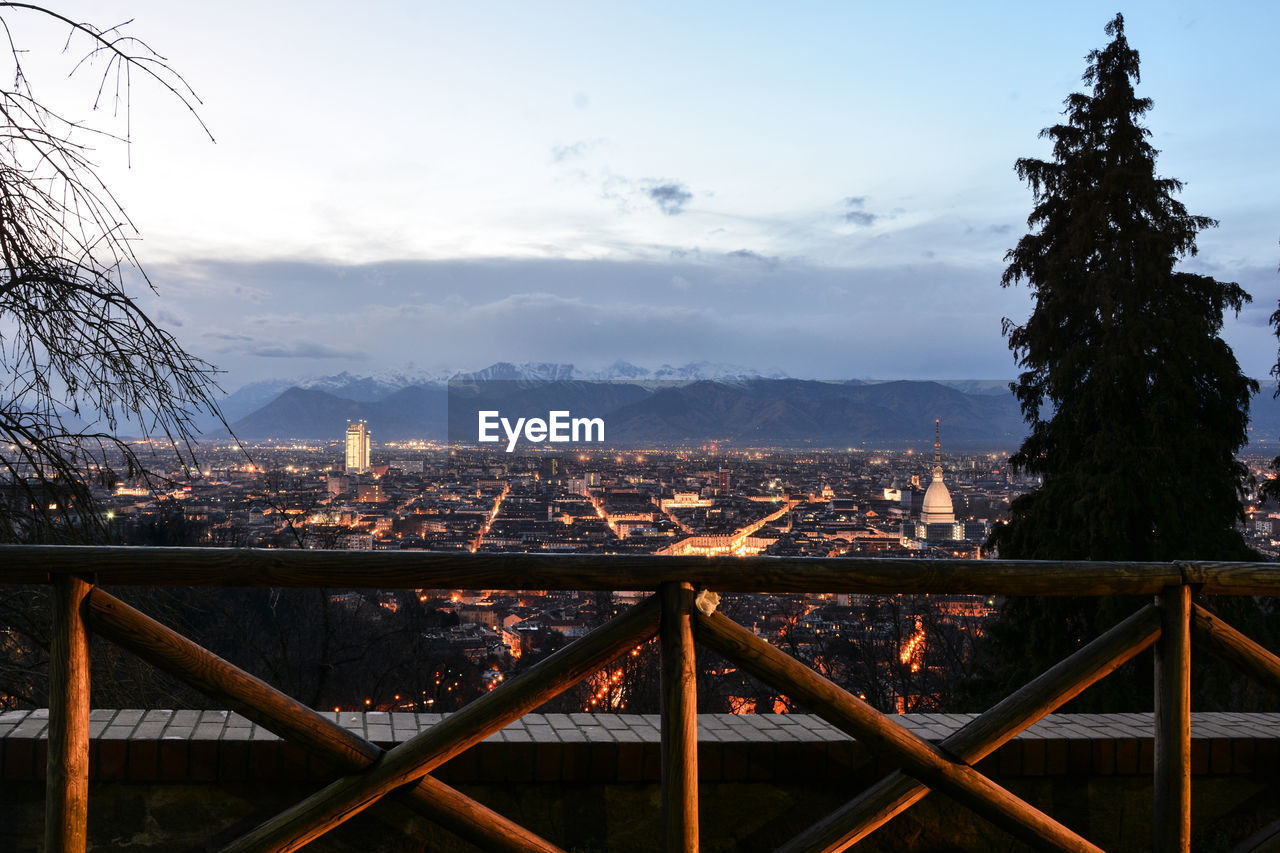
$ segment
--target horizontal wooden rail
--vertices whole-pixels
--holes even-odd
[[[86,619],[92,630],[257,723],[331,762],[337,769],[348,772],[363,770],[383,756],[384,750],[242,670],[96,587],[89,592],[86,603]],[[515,853],[563,853],[560,848],[428,775],[404,793],[402,800],[414,810],[485,849]]]
[[[763,642],[751,632],[721,614],[699,615],[695,619],[696,638],[756,677],[780,689],[826,721],[857,738],[873,753],[900,764],[904,770],[929,786],[943,792],[1032,846],[1068,851],[1102,852],[1099,848],[1060,823],[1015,796],[963,762],[892,722],[889,718],[783,652]]]
[[[436,767],[481,741],[657,633],[661,608],[656,595],[600,626],[490,693],[485,694],[426,731],[386,752],[377,763],[360,774],[344,777],[269,820],[224,848],[224,852],[272,851],[282,853],[295,850],[356,815],[398,787],[420,779]]]
[[[1118,668],[1154,642],[1160,633],[1161,616],[1158,608],[1151,603],[1013,693],[939,744],[940,749],[972,765],[996,751],[1013,737]],[[777,853],[816,853],[843,850],[866,837],[929,793],[929,789],[899,770],[871,786],[859,796],[778,849]]]
[[[1201,593],[1246,594],[1280,594],[1280,565],[1260,563],[1155,563],[856,558],[726,557],[576,554],[466,554],[416,551],[319,551],[272,549],[234,549],[0,545],[0,583],[48,583],[54,576],[92,572],[101,584],[172,586],[200,586],[487,589],[657,590],[665,582],[685,582],[722,592],[781,592],[934,593],[1021,595],[1075,595],[1156,594],[1167,587],[1193,582]]]

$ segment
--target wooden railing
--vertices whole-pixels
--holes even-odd
[[[431,771],[656,634],[662,656],[662,849],[695,852],[699,847],[695,640],[788,695],[900,768],[779,849],[786,852],[844,850],[937,789],[1033,846],[1078,852],[1100,848],[1009,792],[974,768],[981,759],[1149,646],[1155,645],[1155,734],[1153,850],[1190,850],[1190,647],[1193,639],[1269,687],[1280,690],[1280,659],[1194,603],[1194,595],[1274,595],[1280,592],[1280,565],[1251,563],[1147,563],[542,555],[466,555],[419,552],[349,552],[0,546],[0,583],[51,584],[54,591],[46,813],[46,851],[84,851],[86,844],[89,736],[88,631],[107,638],[349,774],[268,820],[223,849],[229,851],[290,851],[315,839],[392,793],[404,803],[488,850],[552,852],[560,848],[430,776]],[[451,589],[653,590],[656,594],[403,744],[383,750],[125,604],[101,588],[111,584],[134,585]],[[989,595],[1153,595],[1150,603],[935,746],[716,611],[718,592],[975,593]]]

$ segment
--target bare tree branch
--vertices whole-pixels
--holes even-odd
[[[104,29],[35,4],[0,2],[0,20],[12,65],[12,85],[0,90],[0,540],[97,539],[105,532],[97,516],[88,475],[121,467],[132,477],[149,468],[135,447],[117,436],[126,429],[162,447],[184,472],[195,464],[196,430],[192,417],[204,410],[218,415],[214,366],[187,352],[170,333],[154,323],[127,292],[128,284],[140,282],[154,289],[133,250],[137,231],[121,204],[99,176],[92,154],[95,141],[130,145],[129,112],[133,71],[170,94],[193,115],[204,133],[213,138],[196,112],[200,98],[164,57],[117,25]],[[65,117],[41,101],[23,66],[23,51],[10,20],[25,15],[45,16],[69,28],[63,52],[84,49],[70,69],[71,76],[93,73],[90,102],[95,111],[108,100],[117,119],[123,106],[124,134]]]

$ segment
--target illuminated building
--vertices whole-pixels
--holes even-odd
[[[940,541],[952,541],[964,539],[964,525],[956,523],[952,500],[948,489],[943,480],[943,471],[940,452],[940,419],[935,421],[936,430],[934,464],[932,471],[932,481],[925,493],[919,522],[916,526],[916,537],[923,540]]]
[[[364,421],[347,426],[345,445],[345,469],[348,474],[356,474],[367,473],[370,469],[370,458],[371,434]]]

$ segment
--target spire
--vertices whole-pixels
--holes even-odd
[[[935,438],[935,448],[933,472],[933,479],[940,482],[942,478],[942,469],[940,455],[940,418],[934,420],[936,433]]]

